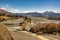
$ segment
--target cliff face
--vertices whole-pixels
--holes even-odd
[[[5,25],[0,25],[0,40],[13,40],[13,39],[10,34],[8,30],[3,26]]]

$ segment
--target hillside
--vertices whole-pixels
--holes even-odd
[[[10,34],[8,30],[6,29],[4,25],[0,24],[0,40],[13,40],[13,39]]]
[[[14,15],[12,13],[2,9],[0,9],[0,22],[12,19]]]
[[[8,17],[13,16],[12,13],[9,12],[5,10],[1,9],[0,10],[0,16],[7,16]]]

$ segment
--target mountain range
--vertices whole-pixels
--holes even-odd
[[[60,19],[60,13],[56,13],[51,11],[46,11],[42,13],[37,12],[33,12],[23,13],[12,13],[4,10],[0,10],[0,16],[2,14],[7,15],[7,14],[11,16],[11,15],[16,16],[27,16],[38,17],[43,17],[51,19]]]
[[[14,13],[14,15],[21,16],[27,16],[38,17],[43,17],[47,18],[51,19],[49,18],[54,19],[59,19],[60,17],[60,13],[56,13],[51,11],[46,11],[43,13],[35,12],[23,13]]]

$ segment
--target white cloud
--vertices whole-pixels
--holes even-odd
[[[6,8],[2,7],[0,9],[6,10]]]
[[[52,11],[58,13],[60,13],[60,10],[54,10],[56,9],[52,10],[40,10],[34,11],[36,10],[32,11],[34,10],[28,10],[22,11],[22,10],[10,7],[10,6],[11,5],[7,4],[4,6],[0,7],[0,9],[1,9],[14,13],[22,13],[33,12],[37,12],[42,13],[46,11]]]
[[[36,11],[27,10],[23,12],[26,12],[24,13],[30,12],[34,12]]]
[[[4,6],[0,7],[0,9],[1,9],[14,13],[20,13],[20,10],[18,9],[12,8],[7,4]]]
[[[1,9],[14,13],[25,13],[29,12],[33,12],[35,11],[28,10],[22,11],[19,9],[9,7],[9,5],[7,3],[6,5],[0,8]]]

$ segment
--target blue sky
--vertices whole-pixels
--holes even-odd
[[[51,11],[60,12],[60,0],[0,0],[0,8],[4,9],[11,12],[19,12],[17,13],[22,12],[27,12],[34,11],[32,12],[36,11],[40,12],[47,11]]]

